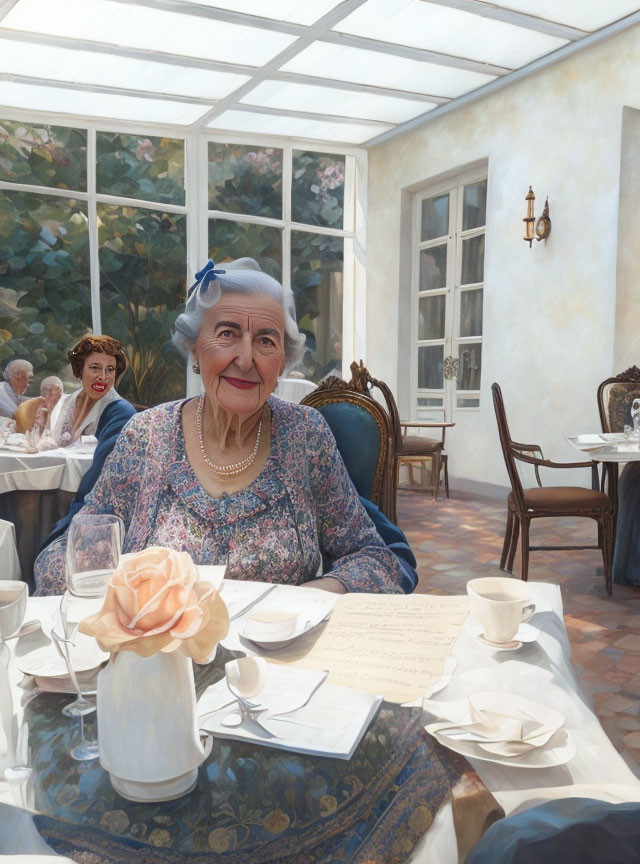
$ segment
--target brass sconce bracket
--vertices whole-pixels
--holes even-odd
[[[528,243],[531,248],[534,237],[539,241],[548,238],[551,232],[551,221],[549,213],[548,197],[546,200],[542,215],[536,221],[534,211],[535,194],[534,194],[531,185],[525,199],[527,202],[527,214],[523,220],[525,224],[525,234],[522,238]]]

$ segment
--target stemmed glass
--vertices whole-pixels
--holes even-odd
[[[71,749],[70,754],[76,760],[88,760],[98,757],[98,741],[90,741],[85,738],[84,717],[96,710],[96,705],[84,696],[73,667],[71,648],[74,644],[79,622],[69,620],[74,604],[74,597],[102,597],[106,591],[108,579],[118,565],[124,534],[124,526],[119,517],[111,514],[85,514],[79,513],[72,520],[67,539],[66,560],[66,576],[67,590],[63,596],[60,608],[60,627],[53,628],[52,637],[61,656],[65,661],[77,698],[61,710],[67,716],[80,718],[80,743]]]
[[[238,726],[248,719],[254,719],[253,715],[259,708],[259,704],[248,701],[263,691],[266,683],[268,672],[268,663],[263,657],[245,657],[230,661],[225,664],[226,683],[228,688],[238,701],[239,712],[233,712],[229,714],[222,720],[222,724],[229,727]]]
[[[20,764],[19,753],[19,731],[13,711],[13,703],[9,679],[10,651],[6,644],[6,640],[20,635],[22,624],[26,613],[28,592],[26,583],[10,581],[0,581],[0,716],[5,724],[5,731],[10,745],[8,754],[10,763],[4,770],[4,779],[10,782],[22,781],[30,775],[31,770],[26,764]]]

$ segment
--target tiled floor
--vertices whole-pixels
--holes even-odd
[[[568,552],[531,552],[529,564],[529,580],[553,582],[561,586],[566,624],[571,644],[574,668],[605,730],[634,772],[640,777],[640,589],[615,586],[611,599],[606,594],[599,549]],[[505,528],[506,510],[504,505],[486,500],[441,499],[437,502],[418,492],[399,491],[398,496],[398,523],[406,534],[418,560],[419,592],[464,593],[467,580],[476,576],[501,574],[498,568]],[[596,525],[588,519],[536,520],[532,525],[531,542],[535,545],[579,545],[595,543]],[[519,548],[514,573],[519,574]]]

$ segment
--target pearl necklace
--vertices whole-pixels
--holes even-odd
[[[200,448],[202,456],[206,464],[218,474],[225,478],[234,476],[243,472],[251,466],[255,460],[258,452],[262,428],[262,415],[259,423],[257,435],[254,447],[251,453],[246,457],[238,462],[227,465],[215,465],[208,457],[205,450],[202,426],[202,416],[204,404],[204,395],[199,398],[196,416],[196,421]]]

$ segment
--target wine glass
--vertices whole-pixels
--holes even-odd
[[[245,657],[230,661],[225,664],[226,683],[228,688],[238,701],[239,712],[232,712],[223,719],[222,724],[226,726],[238,726],[248,719],[253,719],[253,713],[259,710],[259,704],[249,701],[264,690],[268,674],[268,663],[263,657]]]
[[[124,534],[124,525],[120,518],[112,514],[85,514],[81,512],[72,518],[68,534],[66,553],[66,578],[68,591],[75,596],[84,597],[100,597],[105,594],[108,579],[117,567],[121,553]]]
[[[18,743],[19,733],[13,711],[13,703],[9,679],[9,664],[11,656],[5,640],[18,636],[26,613],[28,593],[28,588],[25,582],[4,579],[0,584],[0,707],[0,715],[6,723],[7,738],[10,743],[9,764],[4,771],[4,779],[10,782],[22,781],[30,775],[31,770],[26,764],[20,764]]]

